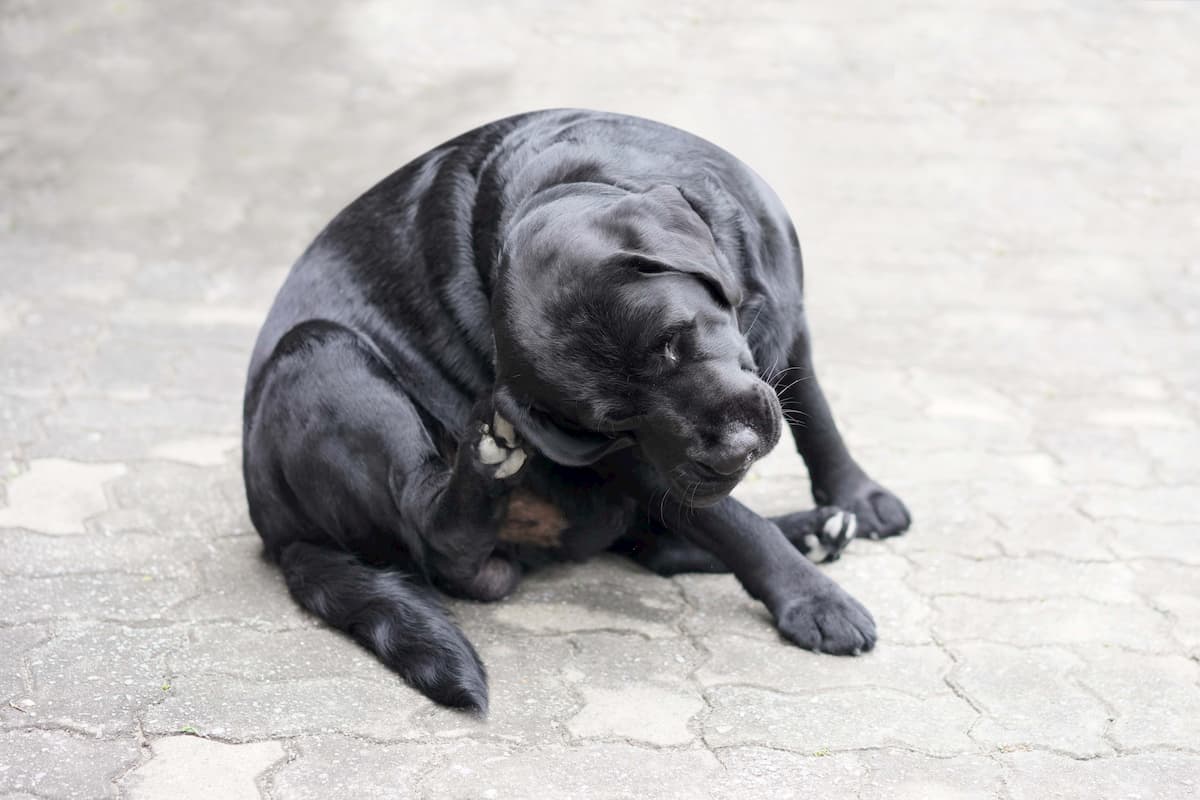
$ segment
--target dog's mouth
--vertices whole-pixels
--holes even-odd
[[[701,508],[711,506],[723,500],[738,484],[749,470],[749,466],[731,475],[723,475],[702,464],[695,462],[686,462],[672,470],[668,481],[674,494],[684,505]]]

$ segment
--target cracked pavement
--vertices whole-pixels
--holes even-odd
[[[382,1],[208,4],[13,0],[0,6],[0,776],[0,797],[553,798],[1174,798],[1200,795],[1200,84],[1200,4],[1183,2],[828,4],[690,2],[651,10],[629,0],[596,5],[442,2],[432,11]],[[489,667],[493,709],[486,723],[429,704],[351,643],[296,609],[258,550],[239,476],[240,395],[251,341],[289,264],[337,209],[410,157],[475,124],[531,107],[583,105],[651,116],[707,136],[752,164],[785,198],[804,244],[818,363],[836,413],[859,460],[908,502],[917,523],[904,539],[856,543],[830,570],[879,620],[880,647],[858,660],[813,655],[787,646],[730,576],[655,577],[614,558],[546,570],[502,604],[453,606]],[[784,444],[737,491],[753,507],[773,514],[811,505],[802,464]]]

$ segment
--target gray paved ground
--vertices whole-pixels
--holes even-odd
[[[236,3],[218,15],[206,2],[6,2],[0,14],[0,791],[6,797],[856,797],[1191,797],[1200,791],[1200,3],[1176,2],[821,4],[692,2],[649,14],[637,3],[438,3],[432,12],[386,2]],[[295,610],[259,552],[246,516],[238,469],[239,396],[250,341],[287,266],[328,216],[390,169],[465,127],[521,108],[582,104],[650,115],[698,131],[744,157],[781,191],[805,241],[819,356],[838,413],[863,461],[909,501],[918,522],[909,537],[884,544],[858,543],[831,571],[875,611],[883,641],[870,657],[843,661],[789,649],[729,577],[655,578],[613,560],[541,574],[503,605],[457,609],[490,666],[493,704],[487,724],[430,706],[356,648]],[[785,451],[763,465],[739,492],[763,511],[807,504],[803,467]]]

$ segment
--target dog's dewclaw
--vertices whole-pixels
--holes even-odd
[[[509,421],[498,414],[497,412],[494,416],[493,427],[496,437],[500,439],[502,443],[510,447],[516,444],[516,436],[515,429]]]

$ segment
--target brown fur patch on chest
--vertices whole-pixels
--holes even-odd
[[[568,525],[567,520],[558,507],[522,487],[512,492],[509,499],[507,514],[499,529],[499,539],[505,542],[527,544],[545,547],[557,547],[561,545],[562,535]]]

